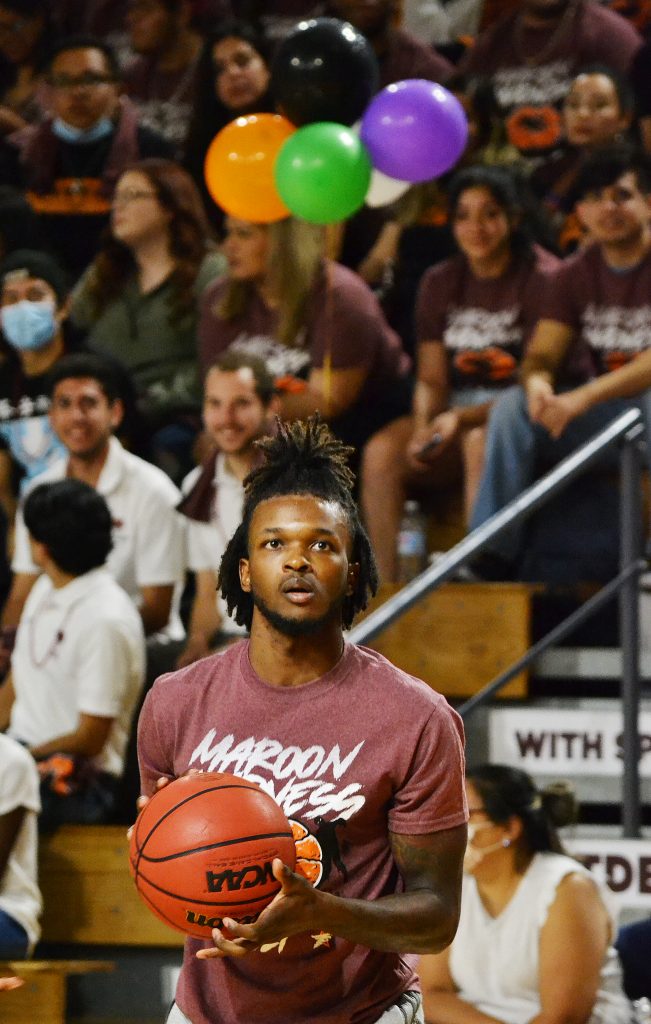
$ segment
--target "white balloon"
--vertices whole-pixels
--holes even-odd
[[[373,169],[369,188],[365,200],[366,205],[370,207],[380,207],[392,203],[405,193],[410,188],[410,182],[400,180],[389,177],[377,169]]]

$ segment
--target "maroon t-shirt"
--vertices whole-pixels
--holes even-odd
[[[151,794],[159,777],[176,778],[192,768],[236,774],[260,784],[321,851],[322,874],[317,887],[344,898],[374,900],[403,890],[389,842],[389,833],[420,835],[460,826],[467,818],[463,781],[464,759],[462,721],[441,696],[370,649],[347,644],[340,662],[326,675],[298,687],[274,687],[260,680],[249,662],[249,641],[242,641],[225,651],[158,680],[146,698],[139,724],[139,752],[143,793]],[[281,951],[255,952],[242,959],[196,960],[195,951],[210,943],[188,938],[176,1002],[194,1024],[371,1024],[408,989],[418,989],[414,956],[370,950],[335,936],[325,945],[307,933],[290,937]]]
[[[591,0],[578,0],[573,18],[559,27],[520,30],[518,11],[506,15],[481,35],[462,63],[463,70],[491,77],[499,105],[505,118],[510,141],[526,156],[549,152],[560,143],[562,131],[560,106],[569,89],[572,78],[580,67],[593,63],[605,64],[626,75],[636,52],[642,43],[641,35],[623,17]]]
[[[410,371],[410,359],[403,349],[399,336],[388,326],[374,293],[357,274],[337,263],[327,262],[327,274],[320,277],[308,301],[304,329],[299,336],[295,347],[285,346],[276,340],[277,314],[252,290],[244,314],[230,320],[219,318],[218,309],[228,283],[225,279],[218,280],[204,291],[201,302],[199,329],[200,362],[204,373],[215,359],[229,347],[262,358],[276,379],[294,377],[307,379],[311,368],[322,368],[329,353],[333,369],[365,368],[367,379],[357,404],[382,398],[384,392]]]
[[[416,311],[417,337],[419,342],[435,341],[442,342],[446,349],[450,387],[455,390],[507,387],[515,383],[525,344],[537,321],[541,296],[552,272],[560,263],[557,257],[535,246],[532,260],[514,259],[505,273],[498,278],[478,278],[472,272],[465,257],[459,255],[430,268],[424,275],[419,288]]]
[[[196,86],[196,60],[180,71],[166,72],[159,69],[152,58],[140,56],[128,65],[124,73],[124,88],[138,110],[139,123],[163,136],[174,148],[177,155],[181,156],[187,136]]]
[[[446,58],[405,30],[396,28],[390,31],[386,51],[379,57],[380,79],[380,88],[407,79],[419,78],[444,83],[450,78],[454,70],[453,66]]]
[[[598,245],[594,245],[566,260],[554,275],[553,286],[547,289],[541,311],[541,318],[557,321],[572,328],[575,336],[573,348],[583,344],[590,350],[596,373],[600,374],[617,369],[651,346],[651,252],[637,265],[624,271],[611,269],[605,261]]]

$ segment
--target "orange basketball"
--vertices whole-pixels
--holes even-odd
[[[252,922],[281,888],[272,872],[272,860],[277,857],[294,870],[296,854],[292,829],[280,806],[255,783],[224,773],[205,773],[175,780],[154,795],[139,816],[132,832],[130,844],[130,867],[139,894],[155,915],[175,929],[200,938],[209,939],[213,927],[221,927],[223,916],[246,922]]]

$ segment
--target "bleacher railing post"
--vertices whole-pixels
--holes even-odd
[[[640,837],[641,816],[641,802],[639,767],[640,748],[639,725],[640,673],[639,640],[639,575],[633,574],[622,584],[619,594],[619,621],[622,656],[622,673],[621,688],[623,727],[622,745],[623,753],[622,829],[624,838],[636,838]],[[620,536],[620,570],[640,559],[642,554],[641,462],[639,444],[639,428],[624,436],[621,451]]]

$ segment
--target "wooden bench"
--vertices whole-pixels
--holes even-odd
[[[41,837],[39,878],[44,904],[42,924],[42,942],[93,945],[181,947],[184,937],[162,923],[147,908],[138,895],[129,871],[126,829],[121,826],[65,826],[49,837]]]
[[[53,960],[33,960],[29,961],[6,961],[0,963],[0,974],[14,974],[24,980],[24,985],[20,988],[2,993],[0,997],[0,1020],[5,1024],[66,1024],[66,982],[69,975],[112,971],[115,965],[111,962],[90,960],[69,961]]]
[[[454,583],[444,585],[424,598],[369,644],[402,669],[422,679],[450,699],[470,697],[526,652],[531,644],[531,623],[532,597],[537,588],[528,584],[512,583]],[[500,698],[519,698],[527,695],[527,673],[521,673],[501,691]],[[384,585],[366,613],[380,605],[399,589],[397,585]]]

